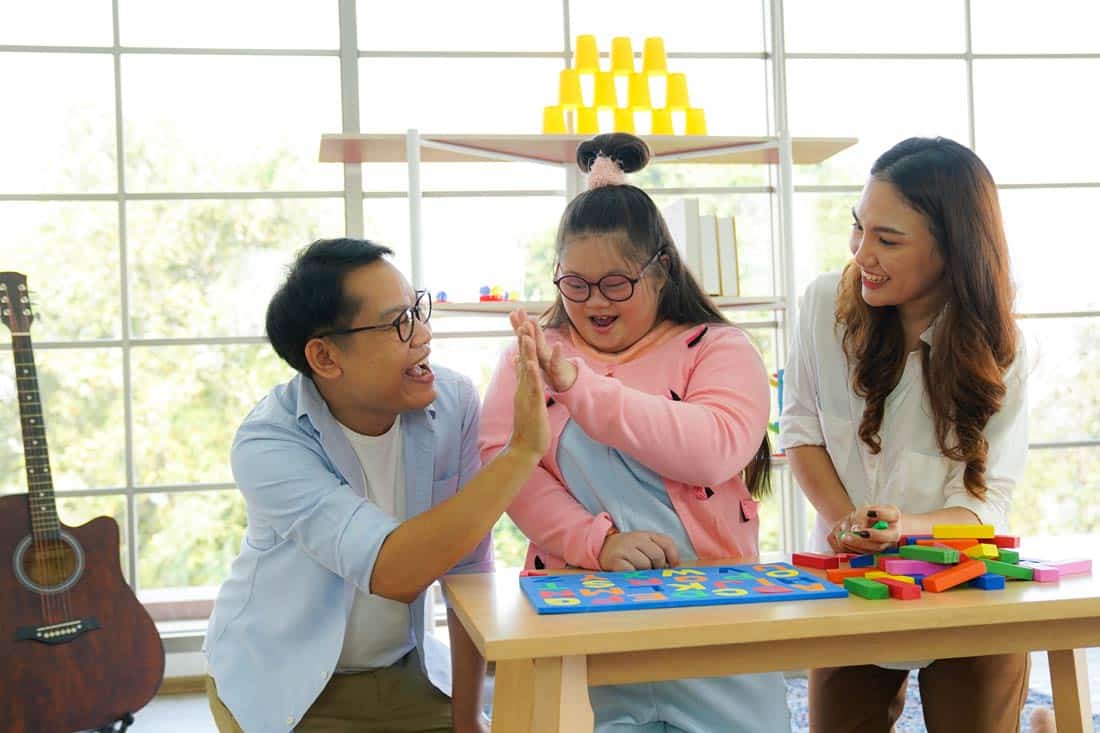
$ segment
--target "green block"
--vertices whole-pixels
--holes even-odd
[[[1033,570],[1030,568],[1022,567],[1006,562],[985,559],[981,561],[986,564],[987,572],[990,573],[1004,576],[1007,578],[1012,578],[1031,581],[1033,578]]]
[[[889,525],[885,520],[881,520],[872,525],[871,529],[878,530],[888,529]]]
[[[998,559],[999,561],[1011,564],[1018,564],[1019,560],[1019,552],[1015,550],[1002,548],[999,551],[999,555]]]
[[[844,587],[851,593],[870,600],[877,600],[889,598],[889,589],[886,585],[862,578],[856,577],[844,578]]]
[[[959,563],[959,551],[952,548],[923,546],[919,545],[907,545],[900,548],[900,555],[905,558],[919,560],[946,565]]]

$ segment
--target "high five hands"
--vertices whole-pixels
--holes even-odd
[[[563,355],[561,344],[549,345],[542,329],[521,307],[509,314],[509,319],[512,327],[518,337],[529,336],[533,341],[539,367],[546,383],[554,392],[566,392],[576,381],[578,371],[576,366]]]

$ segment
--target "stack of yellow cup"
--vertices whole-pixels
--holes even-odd
[[[558,103],[543,110],[543,134],[597,134],[602,128],[635,133],[638,115],[649,116],[651,133],[655,135],[675,135],[674,114],[685,117],[684,131],[689,135],[705,135],[707,130],[703,109],[692,107],[688,96],[686,74],[669,72],[663,38],[657,37],[645,38],[640,69],[636,68],[631,38],[623,36],[612,37],[609,70],[601,70],[599,52],[595,35],[577,36],[572,68],[560,71]]]

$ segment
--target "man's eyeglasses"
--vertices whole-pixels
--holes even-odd
[[[647,269],[656,262],[665,251],[661,247],[647,262],[643,267],[638,277],[633,278],[620,274],[610,274],[606,275],[595,282],[591,282],[577,275],[572,274],[562,275],[552,281],[565,299],[578,303],[584,303],[590,299],[593,287],[597,288],[608,301],[619,302],[627,301],[633,296],[636,284],[644,278]]]
[[[330,330],[316,335],[317,338],[338,335],[343,335],[366,331],[383,330],[393,328],[402,342],[407,342],[411,340],[415,328],[414,321],[418,321],[422,324],[428,324],[432,310],[432,302],[430,292],[423,290],[415,292],[416,299],[413,305],[403,310],[390,323],[377,325],[352,328]]]

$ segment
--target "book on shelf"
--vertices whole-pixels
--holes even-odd
[[[697,199],[683,198],[672,201],[661,210],[673,240],[679,251],[681,259],[690,272],[701,282],[701,256],[699,229],[699,203]]]
[[[735,217],[717,217],[717,244],[720,287],[720,294],[724,296],[731,296],[735,297],[740,295],[740,280]]]
[[[722,295],[720,273],[719,255],[717,233],[718,217],[711,215],[701,215],[699,219],[699,232],[701,259],[700,266],[700,284],[706,293],[713,296]]]

